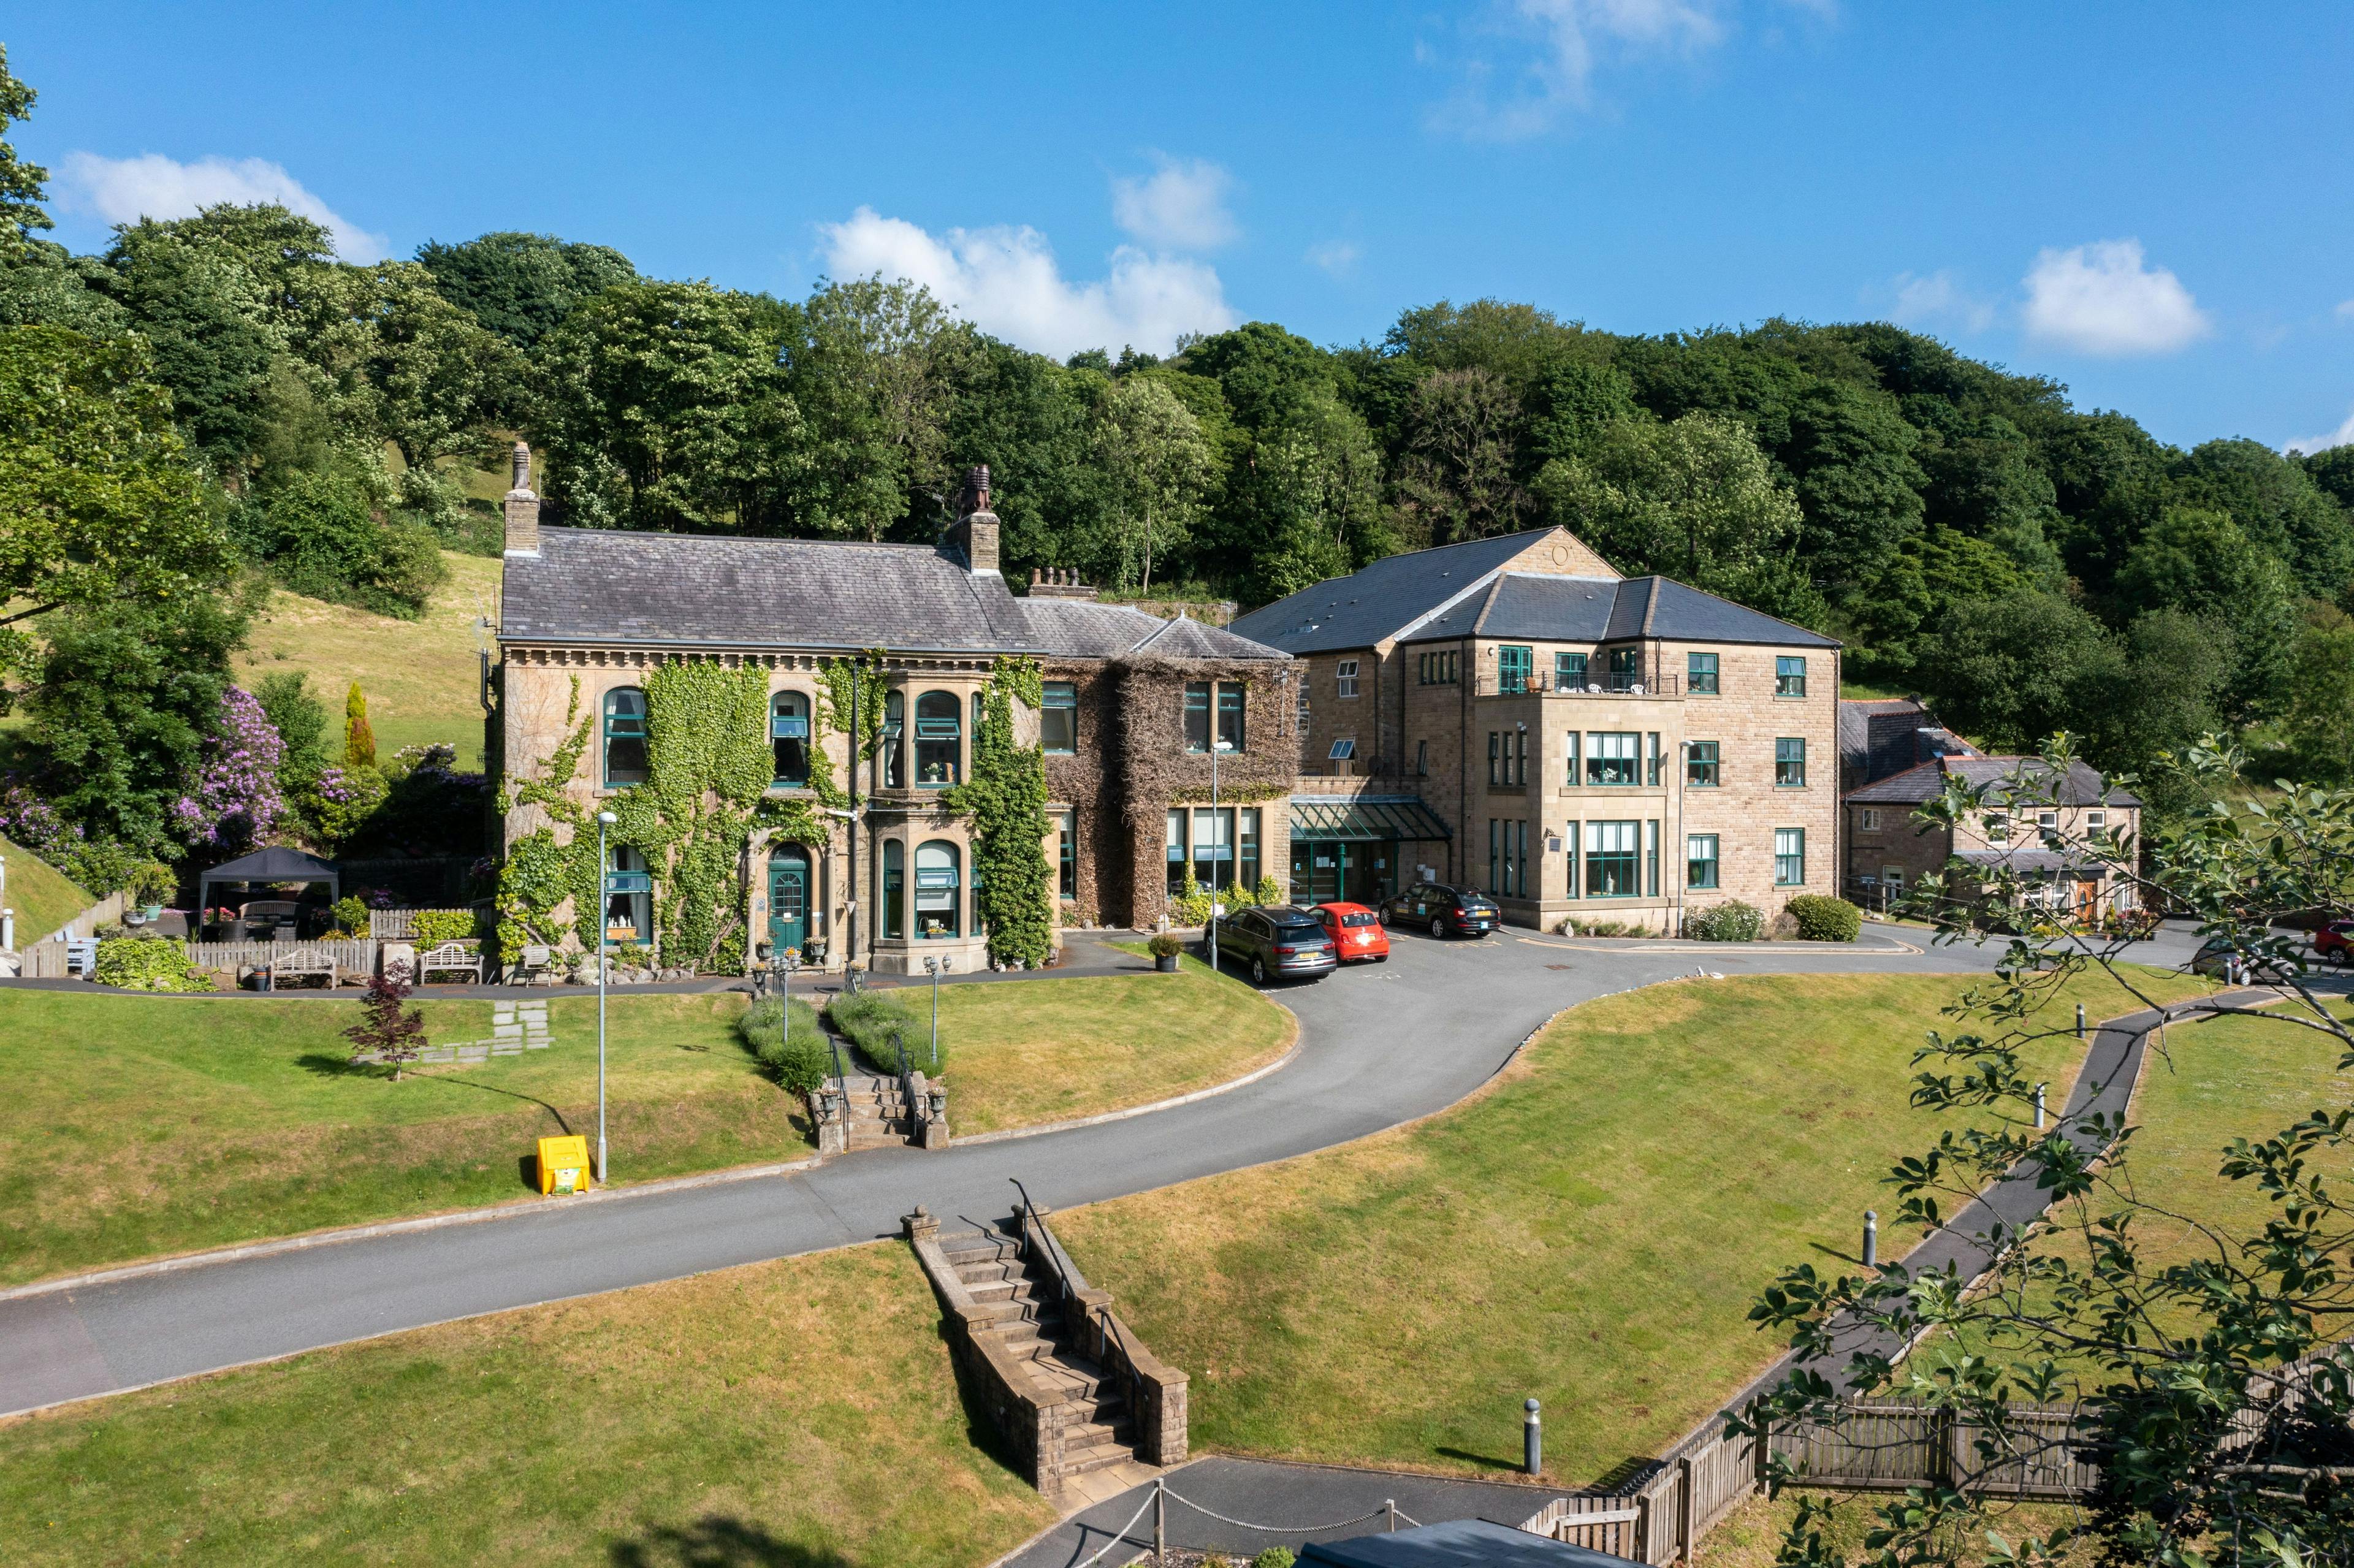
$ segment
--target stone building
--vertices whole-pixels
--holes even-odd
[[[647,776],[647,671],[673,660],[766,669],[774,772],[768,799],[819,808],[825,842],[812,845],[756,832],[740,866],[748,949],[798,948],[830,969],[851,958],[881,972],[920,972],[925,957],[947,956],[961,969],[987,961],[977,916],[972,825],[945,794],[969,777],[984,690],[1002,658],[1038,662],[1044,703],[1016,705],[1014,743],[1043,747],[1049,797],[1044,844],[1057,914],[1143,927],[1159,921],[1181,862],[1217,886],[1282,869],[1290,849],[1283,801],[1297,752],[1287,654],[1218,628],[1094,602],[1088,589],[1057,582],[1018,596],[1002,577],[986,469],[972,471],[958,522],[937,545],[865,544],[542,527],[520,445],[507,524],[492,746],[494,768],[509,779],[545,764],[565,741],[576,695],[595,733],[566,796],[590,813]],[[877,650],[882,689],[862,689],[861,704],[882,704],[882,744],[854,773],[846,733],[825,718],[826,668]],[[608,929],[651,940],[659,888],[611,895]],[[825,805],[812,783],[813,764],[867,800],[858,821]],[[504,822],[508,847],[550,821],[541,808],[519,804]],[[610,870],[648,870],[628,845],[614,846]],[[1214,746],[1221,791],[1211,805]]]
[[[2102,792],[2098,772],[2080,761],[2052,788],[2050,765],[2037,757],[1971,755],[1935,758],[1846,794],[1845,890],[1859,902],[1874,907],[1895,902],[1925,875],[1947,872],[1952,860],[1989,873],[2005,868],[2040,885],[2041,902],[2089,921],[2134,906],[2132,888],[2111,886],[2107,868],[2080,849],[2086,837],[2104,834],[2129,842],[2139,838],[2141,801],[2119,787]],[[1943,797],[1951,779],[1999,795],[2025,785],[2035,798],[2050,797],[2025,821],[2008,810],[1978,811],[1953,829],[1922,821],[1914,814],[1925,803]]]
[[[1553,928],[1568,918],[1676,931],[1687,909],[1738,897],[1774,914],[1797,893],[1833,894],[1839,881],[1838,641],[1661,577],[1624,578],[1575,536],[1556,527],[1394,556],[1236,619],[1231,630],[1293,655],[1301,671],[1295,695],[1301,777],[1294,800],[1293,896],[1376,898],[1418,878],[1479,886],[1495,897],[1509,921]],[[1355,820],[1351,834],[1329,844],[1314,836],[1319,789]]]

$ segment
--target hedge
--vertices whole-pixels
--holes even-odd
[[[937,1066],[931,1055],[931,1028],[928,1010],[920,1016],[885,993],[864,992],[854,997],[836,995],[828,1004],[825,1015],[836,1030],[854,1044],[871,1065],[887,1074],[896,1075],[899,1062],[897,1040],[904,1039],[910,1065],[933,1075],[945,1070],[951,1054],[949,1032],[942,1030]]]
[[[434,946],[450,941],[472,939],[478,936],[479,919],[472,910],[424,909],[414,912],[410,920],[412,939],[421,946]]]
[[[154,938],[105,938],[99,943],[94,978],[98,983],[124,989],[177,992],[208,991],[213,988],[208,975],[192,966],[184,941]]]
[[[806,1095],[815,1092],[832,1073],[832,1055],[813,1007],[800,999],[791,1000],[789,1006],[773,997],[758,1000],[737,1019],[736,1028],[743,1044],[787,1092]],[[789,1021],[780,1031],[780,1018],[789,1015]]]
[[[1859,938],[1861,913],[1858,906],[1841,898],[1815,895],[1802,895],[1790,899],[1786,907],[1797,924],[1799,939],[1816,941],[1851,942]]]

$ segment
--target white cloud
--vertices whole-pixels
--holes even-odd
[[[2354,321],[2354,298],[2339,303],[2335,309],[2335,313],[2338,318],[2344,321]]]
[[[1352,270],[1362,253],[1360,248],[1352,241],[1333,240],[1311,246],[1305,255],[1305,260],[1334,277],[1340,277]]]
[[[2331,433],[2322,436],[2295,440],[2284,444],[2283,451],[2292,453],[2311,453],[2337,447],[2354,444],[2354,411],[2349,411],[2348,418]]]
[[[1044,235],[1028,226],[948,230],[938,237],[903,219],[885,217],[862,206],[846,223],[821,225],[830,270],[835,276],[903,278],[923,286],[981,328],[1023,347],[1059,357],[1090,347],[1171,352],[1181,333],[1222,331],[1237,323],[1214,270],[1198,261],[1153,255],[1126,245],[1112,252],[1107,278],[1083,283],[1065,279]]]
[[[1494,59],[1478,54],[1460,63],[1461,83],[1456,95],[1431,109],[1426,119],[1433,128],[1480,139],[1513,141],[1543,132],[1566,115],[1594,108],[1593,79],[1599,67],[1654,56],[1691,56],[1722,44],[1732,32],[1728,17],[1737,0],[1496,0],[1484,18],[1471,25],[1470,30],[1520,41],[1523,48],[1500,69]],[[1829,21],[1837,12],[1837,0],[1784,0],[1787,5]],[[1432,64],[1437,53],[1417,39],[1416,61]]]
[[[1234,182],[1230,174],[1220,165],[1203,160],[1174,160],[1162,156],[1157,172],[1148,177],[1116,177],[1113,181],[1113,217],[1119,228],[1150,246],[1182,250],[1210,250],[1235,238],[1239,229],[1225,203]]]
[[[2168,353],[2210,334],[2211,323],[2176,275],[2165,268],[2148,268],[2140,241],[2128,238],[2041,251],[2023,281],[2027,294],[2023,323],[2030,336],[2094,355],[2115,355]]]
[[[156,154],[113,160],[82,151],[68,154],[58,172],[63,204],[70,209],[89,211],[110,224],[137,222],[142,217],[165,220],[195,216],[200,207],[220,204],[275,203],[330,228],[338,256],[346,262],[371,263],[387,255],[387,241],[336,214],[278,164],[260,159],[231,160],[211,155],[186,164]]]
[[[1992,324],[1997,312],[1992,302],[1967,291],[1949,269],[1926,275],[1902,273],[1891,281],[1895,298],[1890,319],[1908,327],[1925,328],[1952,323],[1972,332],[1983,332]]]

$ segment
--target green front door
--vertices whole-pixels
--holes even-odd
[[[807,852],[795,846],[776,851],[769,859],[769,933],[772,955],[781,955],[788,949],[803,948],[808,937],[810,868]]]

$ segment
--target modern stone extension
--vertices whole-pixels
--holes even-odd
[[[919,1207],[904,1221],[906,1234],[941,1302],[966,1396],[979,1400],[1043,1497],[1058,1499],[1076,1477],[1135,1461],[1165,1468],[1187,1458],[1188,1379],[1153,1356],[1112,1310],[1110,1293],[1089,1287],[1050,1232],[1043,1211],[1027,1206],[994,1230],[942,1235],[937,1219]]]

